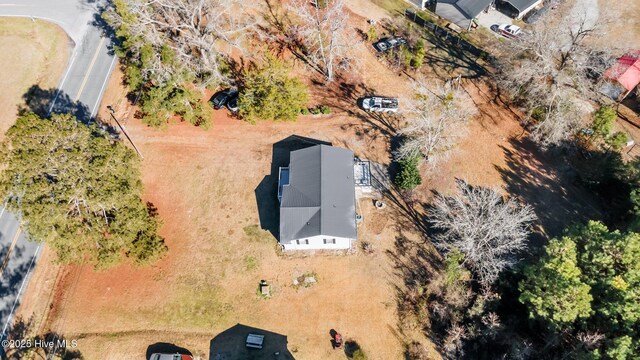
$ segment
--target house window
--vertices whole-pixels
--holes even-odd
[[[303,240],[298,239],[297,241],[296,239],[296,244],[299,245],[307,245],[309,244],[309,240],[307,239],[301,239]]]
[[[330,239],[323,239],[324,244],[336,244],[336,239],[334,238]]]

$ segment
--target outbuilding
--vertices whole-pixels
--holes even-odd
[[[616,100],[621,100],[640,86],[640,49],[638,49],[627,53],[618,59],[616,63],[603,74],[604,78],[609,81],[603,87],[602,92]]]

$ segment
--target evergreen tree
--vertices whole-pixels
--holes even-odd
[[[531,315],[554,324],[562,325],[564,332],[602,334],[604,339],[598,343],[598,347],[589,353],[590,358],[599,359],[635,359],[640,352],[640,260],[640,234],[611,231],[602,223],[591,221],[586,225],[572,230],[560,240],[552,240],[546,249],[546,254],[539,262],[525,269],[525,278],[519,285],[521,292],[520,301],[530,307]]]
[[[561,326],[572,323],[578,318],[587,318],[590,314],[592,297],[590,293],[590,286],[581,281],[581,271],[577,264],[576,244],[569,238],[563,238],[559,240],[552,240],[546,248],[546,254],[537,264],[527,267],[524,272],[526,278],[520,284],[520,301],[530,307],[530,316],[534,318],[541,318],[548,321],[555,326]]]
[[[414,155],[406,158],[401,159],[398,161],[400,168],[399,172],[396,176],[394,181],[397,187],[402,190],[411,190],[420,185],[422,181],[421,176],[419,170],[419,163],[420,157],[419,153]]]
[[[298,79],[289,77],[290,67],[285,63],[272,56],[267,56],[266,60],[261,67],[253,66],[245,72],[242,89],[238,101],[240,115],[247,121],[254,122],[258,119],[273,120],[295,120],[308,101],[307,88]]]
[[[56,251],[60,261],[64,263],[81,263],[87,261],[98,267],[105,267],[119,263],[125,256],[140,264],[153,262],[167,250],[163,240],[157,233],[158,220],[141,200],[142,190],[138,159],[134,152],[121,143],[110,140],[107,134],[95,125],[87,126],[78,122],[72,115],[55,115],[50,119],[43,119],[32,113],[27,113],[17,119],[16,124],[8,130],[5,145],[6,156],[3,161],[4,170],[0,178],[0,191],[8,200],[9,207],[19,215],[26,231],[33,240],[44,241]]]

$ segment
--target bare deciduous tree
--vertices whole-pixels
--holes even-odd
[[[559,23],[551,23],[555,19],[549,18],[534,27],[519,39],[505,43],[503,52],[508,54],[500,64],[499,82],[511,95],[522,103],[528,112],[525,122],[530,126],[532,138],[544,148],[549,146],[558,145],[571,139],[587,118],[587,114],[592,110],[587,102],[594,96],[600,85],[601,75],[611,64],[612,56],[612,49],[597,49],[589,39],[604,34],[604,25],[610,21],[610,15],[600,13],[591,6],[577,6],[572,7]]]
[[[408,158],[420,153],[432,165],[447,155],[448,151],[456,145],[459,140],[467,134],[467,124],[472,117],[476,115],[476,109],[468,94],[449,82],[441,86],[434,92],[425,86],[423,81],[414,81],[413,86],[416,97],[408,102],[406,111],[407,125],[398,132],[406,137],[402,145],[397,151],[396,156],[401,159]]]
[[[288,8],[299,20],[299,24],[289,26],[289,36],[297,39],[305,48],[303,52],[309,62],[314,64],[325,76],[328,81],[333,81],[337,71],[347,69],[353,66],[356,59],[353,55],[353,46],[357,45],[348,34],[348,16],[344,7],[344,0],[328,0],[324,2],[324,6],[316,5],[307,0],[291,0]]]
[[[128,34],[127,50],[133,52],[136,57],[145,57],[145,67],[142,71],[144,77],[160,84],[172,78],[182,71],[186,71],[202,85],[221,80],[223,65],[219,48],[225,44],[241,49],[242,40],[253,24],[253,19],[242,11],[242,1],[238,0],[121,0],[116,2],[116,8],[109,9],[106,14],[106,18],[119,29],[125,29]],[[153,51],[144,51],[150,45]]]
[[[436,246],[445,250],[457,249],[465,255],[463,264],[467,264],[476,273],[483,286],[493,283],[501,271],[511,266],[515,263],[514,255],[526,247],[526,242],[530,232],[530,223],[537,218],[529,205],[523,205],[510,198],[505,198],[496,190],[491,188],[471,186],[461,179],[455,182],[460,193],[449,197],[437,195],[432,208],[429,212],[430,220],[434,227],[442,231],[438,237]]]

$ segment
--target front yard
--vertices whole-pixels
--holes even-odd
[[[386,209],[376,209],[372,202],[362,198],[358,205],[364,219],[358,230],[358,241],[354,253],[343,255],[319,254],[280,254],[263,215],[276,210],[276,194],[264,190],[265,177],[270,176],[273,144],[294,134],[326,141],[353,150],[358,157],[389,165],[390,148],[399,124],[396,118],[368,115],[355,107],[355,99],[372,91],[405,98],[411,96],[408,74],[390,70],[369,51],[363,60],[369,76],[353,75],[351,79],[340,80],[330,87],[311,86],[311,95],[334,109],[332,116],[303,116],[296,122],[262,122],[252,125],[227,116],[226,110],[215,111],[213,128],[207,132],[184,123],[170,125],[167,130],[153,130],[131,118],[125,126],[144,156],[143,173],[145,200],[154,204],[164,222],[161,231],[170,250],[165,258],[151,267],[137,268],[127,264],[97,273],[90,267],[58,266],[43,258],[25,295],[26,305],[20,309],[24,318],[34,317],[39,329],[61,332],[68,339],[79,339],[79,350],[86,359],[143,358],[154,343],[170,343],[190,350],[194,354],[208,359],[215,336],[239,324],[287,336],[286,349],[297,359],[345,359],[345,352],[332,350],[330,331],[335,328],[348,341],[355,340],[372,359],[401,359],[407,343],[416,340],[429,343],[420,329],[409,329],[399,322],[397,308],[408,280],[406,266],[422,266],[405,263],[405,254],[420,248],[430,252],[431,245],[421,232],[422,210],[408,214],[405,205],[395,194],[387,199]],[[544,226],[552,229],[559,217],[572,216],[574,207],[583,204],[584,195],[562,176],[561,166],[542,156],[524,141],[516,113],[497,100],[481,78],[462,82],[481,113],[471,122],[469,135],[447,163],[429,173],[415,193],[416,205],[429,203],[434,191],[451,192],[456,178],[464,178],[472,184],[496,186],[535,205]],[[121,118],[132,114],[135,109],[127,109],[119,72],[112,78],[103,103],[114,104]],[[453,76],[466,69],[476,78],[484,74],[472,64],[455,64],[438,55],[442,50],[433,51],[430,66],[449,69],[441,77]],[[305,274],[314,274],[318,283],[307,287],[294,285],[293,280]],[[262,279],[271,283],[272,297],[264,300],[256,291]],[[373,245],[373,253],[367,254],[359,246],[365,240]],[[366,30],[366,19],[354,16],[356,25]],[[426,81],[435,83],[438,73],[433,70]],[[296,71],[310,73],[297,63]]]

